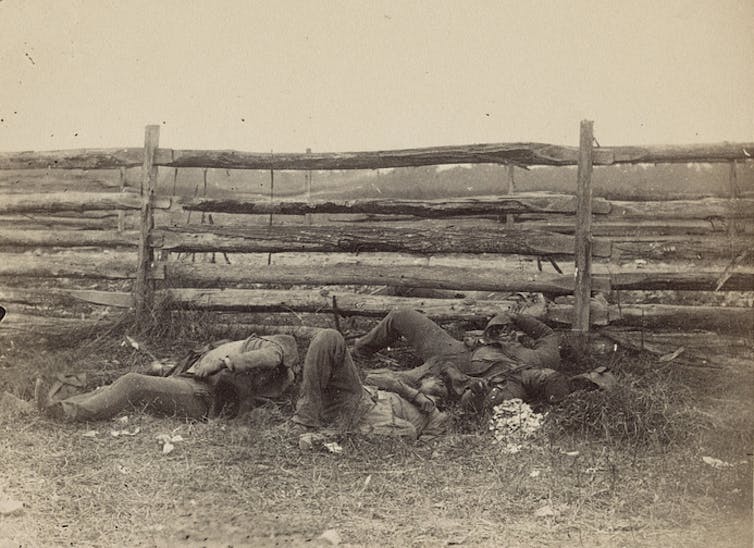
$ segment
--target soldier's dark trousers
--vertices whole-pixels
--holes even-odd
[[[312,339],[304,361],[301,385],[293,421],[304,426],[318,427],[335,422],[337,426],[348,429],[354,425],[361,417],[360,413],[362,400],[366,393],[361,383],[357,369],[351,358],[343,336],[335,330],[329,329],[319,333]]]

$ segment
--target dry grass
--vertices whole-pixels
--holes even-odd
[[[706,375],[704,391],[681,384],[671,366],[662,371],[642,357],[628,355],[611,357],[624,385],[616,395],[583,394],[552,410],[545,430],[532,449],[513,455],[502,454],[481,424],[436,440],[409,442],[353,436],[341,439],[343,455],[300,451],[284,420],[290,415],[290,402],[262,407],[237,420],[194,423],[134,413],[127,426],[112,422],[66,425],[35,416],[0,416],[0,451],[5,465],[0,472],[0,493],[25,503],[21,513],[0,517],[0,545],[151,546],[243,546],[322,545],[316,538],[327,529],[336,529],[345,544],[376,546],[433,546],[455,544],[481,546],[750,546],[752,493],[750,389],[751,372]],[[152,361],[144,352],[121,344],[125,330],[143,341],[152,352],[162,355],[197,342],[198,330],[189,339],[163,339],[165,333],[139,333],[124,327],[124,331],[77,342],[74,347],[40,350],[16,342],[15,349],[3,348],[11,366],[0,370],[0,389],[28,398],[34,372],[46,370],[89,370],[99,382]],[[155,436],[165,433],[182,435],[173,452],[164,456]],[[733,465],[718,469],[703,463],[702,456],[716,457]],[[110,431],[139,426],[138,435],[112,437]],[[99,432],[95,438],[83,435],[93,428]]]

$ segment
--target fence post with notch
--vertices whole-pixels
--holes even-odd
[[[143,159],[141,188],[142,202],[140,217],[140,236],[138,246],[138,259],[136,276],[133,288],[134,306],[138,323],[145,322],[147,313],[152,309],[153,292],[149,275],[154,258],[154,252],[150,242],[151,233],[154,227],[154,196],[158,173],[158,168],[155,164],[155,154],[159,144],[159,133],[160,127],[156,125],[148,125],[145,129],[144,160]]]
[[[593,121],[583,120],[580,125],[580,140],[577,179],[577,208],[575,234],[575,298],[574,315],[572,330],[583,344],[589,331],[591,290],[592,236],[591,228],[592,216],[592,183],[591,179],[593,162]]]

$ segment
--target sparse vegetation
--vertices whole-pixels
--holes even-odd
[[[549,411],[544,427],[531,449],[510,456],[495,446],[484,421],[464,425],[445,437],[415,442],[350,436],[340,439],[343,455],[301,451],[285,420],[291,413],[291,399],[261,407],[238,419],[194,423],[133,413],[126,423],[59,424],[34,415],[0,415],[0,449],[5,465],[0,476],[0,494],[25,503],[21,512],[0,516],[0,538],[5,544],[42,545],[153,545],[228,546],[324,545],[316,538],[334,528],[344,543],[355,545],[586,546],[748,546],[751,542],[751,445],[752,439],[751,370],[682,368],[640,355],[618,352],[610,357],[622,386],[612,394],[579,393]],[[155,325],[138,332],[125,322],[105,332],[43,348],[18,338],[3,347],[5,368],[0,369],[0,389],[29,400],[35,374],[45,371],[88,371],[92,385],[107,382],[120,374],[146,366],[152,359],[143,349],[164,358],[201,342],[212,317],[173,312],[171,318],[155,317]],[[181,435],[172,454],[164,454],[155,438],[161,434]],[[127,333],[141,342],[142,350],[121,344]],[[139,427],[138,434],[114,436],[109,432]],[[725,463],[719,469],[702,461],[705,455]],[[405,349],[397,348],[388,357],[405,358]]]

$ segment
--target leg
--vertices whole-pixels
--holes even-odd
[[[340,333],[331,329],[320,332],[312,340],[304,360],[300,393],[293,421],[304,426],[317,427],[338,418],[345,420],[355,418],[364,392],[357,369],[350,356],[344,339]]]
[[[424,361],[439,356],[452,356],[466,354],[467,350],[464,344],[448,335],[441,327],[421,313],[410,309],[400,309],[391,312],[376,326],[367,334],[358,340],[355,347],[357,351],[370,352],[375,352],[390,345],[400,337],[405,338],[409,344]]]
[[[75,396],[50,404],[52,414],[73,421],[106,420],[126,410],[142,407],[153,413],[161,415],[179,415],[197,419],[205,416],[209,410],[211,397],[206,385],[187,377],[156,377],[133,373],[127,373],[110,385],[88,393]]]

